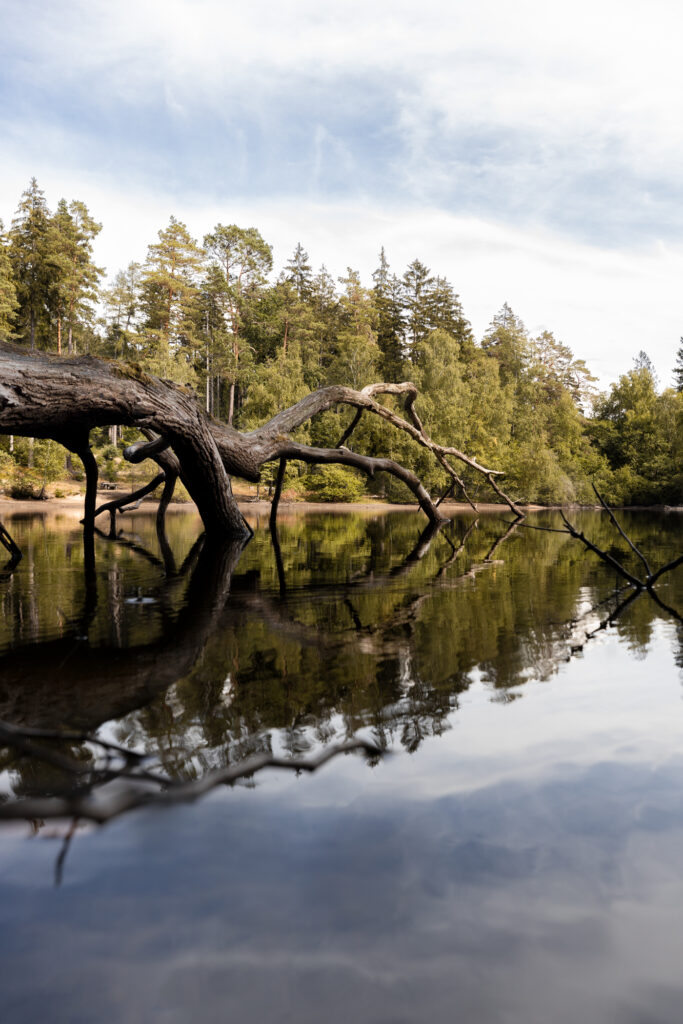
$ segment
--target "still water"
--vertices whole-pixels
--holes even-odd
[[[0,575],[0,719],[17,725],[83,729],[150,756],[148,766],[189,781],[263,751],[301,758],[352,735],[375,740],[386,756],[340,755],[313,774],[266,769],[238,785],[218,787],[194,803],[132,811],[99,828],[83,824],[65,846],[69,822],[0,822],[1,1019],[5,1022],[271,1021],[388,1024],[422,1022],[671,1024],[683,1020],[683,626],[644,593],[603,629],[598,629],[627,593],[609,569],[566,535],[520,527],[509,534],[500,517],[461,517],[427,544],[418,516],[302,515],[282,520],[276,549],[263,522],[242,552],[201,549],[197,517],[180,511],[168,517],[168,545],[159,545],[150,514],[127,514],[120,539],[96,538],[95,562],[85,558],[79,528],[73,520],[35,516],[5,520],[26,555],[13,574]],[[53,765],[0,750],[3,801],[61,793],[68,782]],[[655,566],[683,550],[683,515],[632,513],[621,519]],[[577,513],[574,521],[597,543],[641,571],[603,514]],[[683,612],[683,568],[663,578],[658,594],[664,603]],[[95,755],[86,743],[61,748],[86,763]],[[559,526],[553,513],[529,518],[534,526]]]

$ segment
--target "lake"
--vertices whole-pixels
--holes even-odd
[[[460,516],[431,540],[422,534],[425,520],[414,513],[282,515],[275,548],[265,521],[252,520],[256,535],[242,551],[201,548],[197,515],[179,510],[168,515],[167,544],[160,544],[149,512],[126,514],[117,540],[99,535],[87,556],[76,520],[54,515],[7,516],[4,521],[25,555],[13,573],[0,574],[0,720],[25,727],[82,730],[148,756],[148,770],[190,783],[262,753],[308,759],[333,744],[360,735],[386,752],[340,754],[313,773],[268,768],[192,802],[135,809],[99,827],[82,821],[69,840],[69,820],[0,821],[0,901],[3,1022],[273,1021],[379,1024],[477,1022],[508,1024],[672,1024],[681,1020],[683,924],[683,625],[645,592],[605,622],[630,593],[613,571],[566,534],[528,528],[562,526],[557,513],[539,512],[510,533],[505,515]],[[2,801],[58,798],[73,783],[59,764],[2,749]],[[683,551],[683,514],[629,512],[619,518],[655,567]],[[575,512],[571,518],[596,543],[642,574],[642,568],[602,512]],[[98,771],[103,758],[92,743],[46,741],[51,750]],[[661,579],[660,600],[683,614],[683,567]]]

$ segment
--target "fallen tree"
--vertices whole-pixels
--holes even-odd
[[[410,470],[389,458],[366,456],[345,446],[364,412],[378,416],[428,450],[475,509],[452,462],[459,462],[482,476],[517,516],[521,512],[500,486],[501,471],[483,466],[474,458],[453,447],[438,444],[429,437],[414,408],[418,392],[412,382],[371,384],[359,391],[339,385],[318,389],[253,431],[242,433],[206,415],[192,390],[149,375],[136,366],[86,357],[71,359],[30,352],[5,344],[0,345],[0,433],[56,440],[82,460],[86,476],[85,525],[92,528],[97,512],[108,510],[113,514],[138,494],[96,509],[98,469],[88,441],[93,428],[117,424],[139,428],[147,439],[131,446],[123,453],[131,463],[153,458],[161,470],[154,485],[166,481],[162,509],[169,503],[177,474],[196,504],[208,534],[238,537],[249,532],[231,491],[231,476],[258,483],[263,465],[279,460],[281,481],[287,460],[319,465],[333,463],[354,467],[370,477],[385,471],[405,483],[432,524],[447,521],[417,476]],[[290,435],[311,418],[340,404],[356,408],[355,416],[335,448],[315,448],[296,442]],[[377,401],[383,395],[399,396],[405,402],[405,417]]]

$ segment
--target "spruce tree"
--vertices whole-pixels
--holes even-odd
[[[310,293],[312,281],[312,272],[311,267],[308,261],[308,254],[303,248],[300,243],[297,243],[294,253],[287,263],[287,267],[283,275],[284,279],[292,282],[298,294],[299,298],[307,298]]]
[[[347,276],[338,280],[345,286],[340,301],[340,328],[337,335],[334,357],[328,370],[328,383],[347,385],[359,389],[372,381],[376,375],[380,355],[375,330],[377,315],[371,293],[361,285],[360,275],[351,268],[347,268]]]
[[[511,381],[519,381],[529,357],[529,342],[528,333],[522,320],[516,316],[508,304],[504,303],[500,311],[495,315],[482,340],[482,349],[497,360],[502,384]]]
[[[676,363],[674,367],[674,385],[678,393],[683,393],[683,337],[681,337],[676,359]]]
[[[375,306],[377,310],[377,341],[380,352],[381,379],[391,382],[397,382],[403,377],[404,327],[402,304],[401,285],[395,275],[389,273],[389,265],[386,259],[384,247],[382,247],[379,255],[380,265],[373,273]]]
[[[403,292],[403,306],[404,310],[408,344],[411,354],[416,351],[418,345],[425,339],[430,329],[429,303],[435,279],[431,275],[429,269],[416,258],[409,265],[402,278]]]

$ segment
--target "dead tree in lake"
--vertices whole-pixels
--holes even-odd
[[[0,433],[53,439],[82,460],[86,476],[85,527],[92,530],[96,514],[135,502],[164,480],[163,510],[170,500],[177,475],[198,507],[207,534],[225,537],[245,536],[249,531],[231,491],[231,476],[258,483],[264,465],[277,460],[284,471],[286,461],[350,466],[372,477],[378,472],[386,472],[403,482],[433,525],[447,521],[415,473],[389,458],[365,456],[345,446],[364,413],[378,416],[428,450],[473,507],[453,462],[459,462],[481,476],[517,516],[521,510],[499,485],[502,472],[482,465],[477,459],[451,446],[440,445],[429,437],[414,407],[418,392],[414,383],[373,383],[359,391],[340,385],[322,388],[282,411],[258,429],[243,433],[206,415],[192,390],[146,374],[138,367],[86,357],[69,359],[25,351],[3,343],[0,347]],[[91,429],[114,424],[138,427],[148,438],[127,448],[123,455],[134,464],[148,458],[156,460],[161,471],[150,484],[124,499],[96,509],[98,469],[89,441]],[[344,404],[356,409],[354,418],[335,448],[310,447],[291,439],[292,432],[318,414]],[[405,402],[405,417],[377,400],[384,396],[398,396]]]

